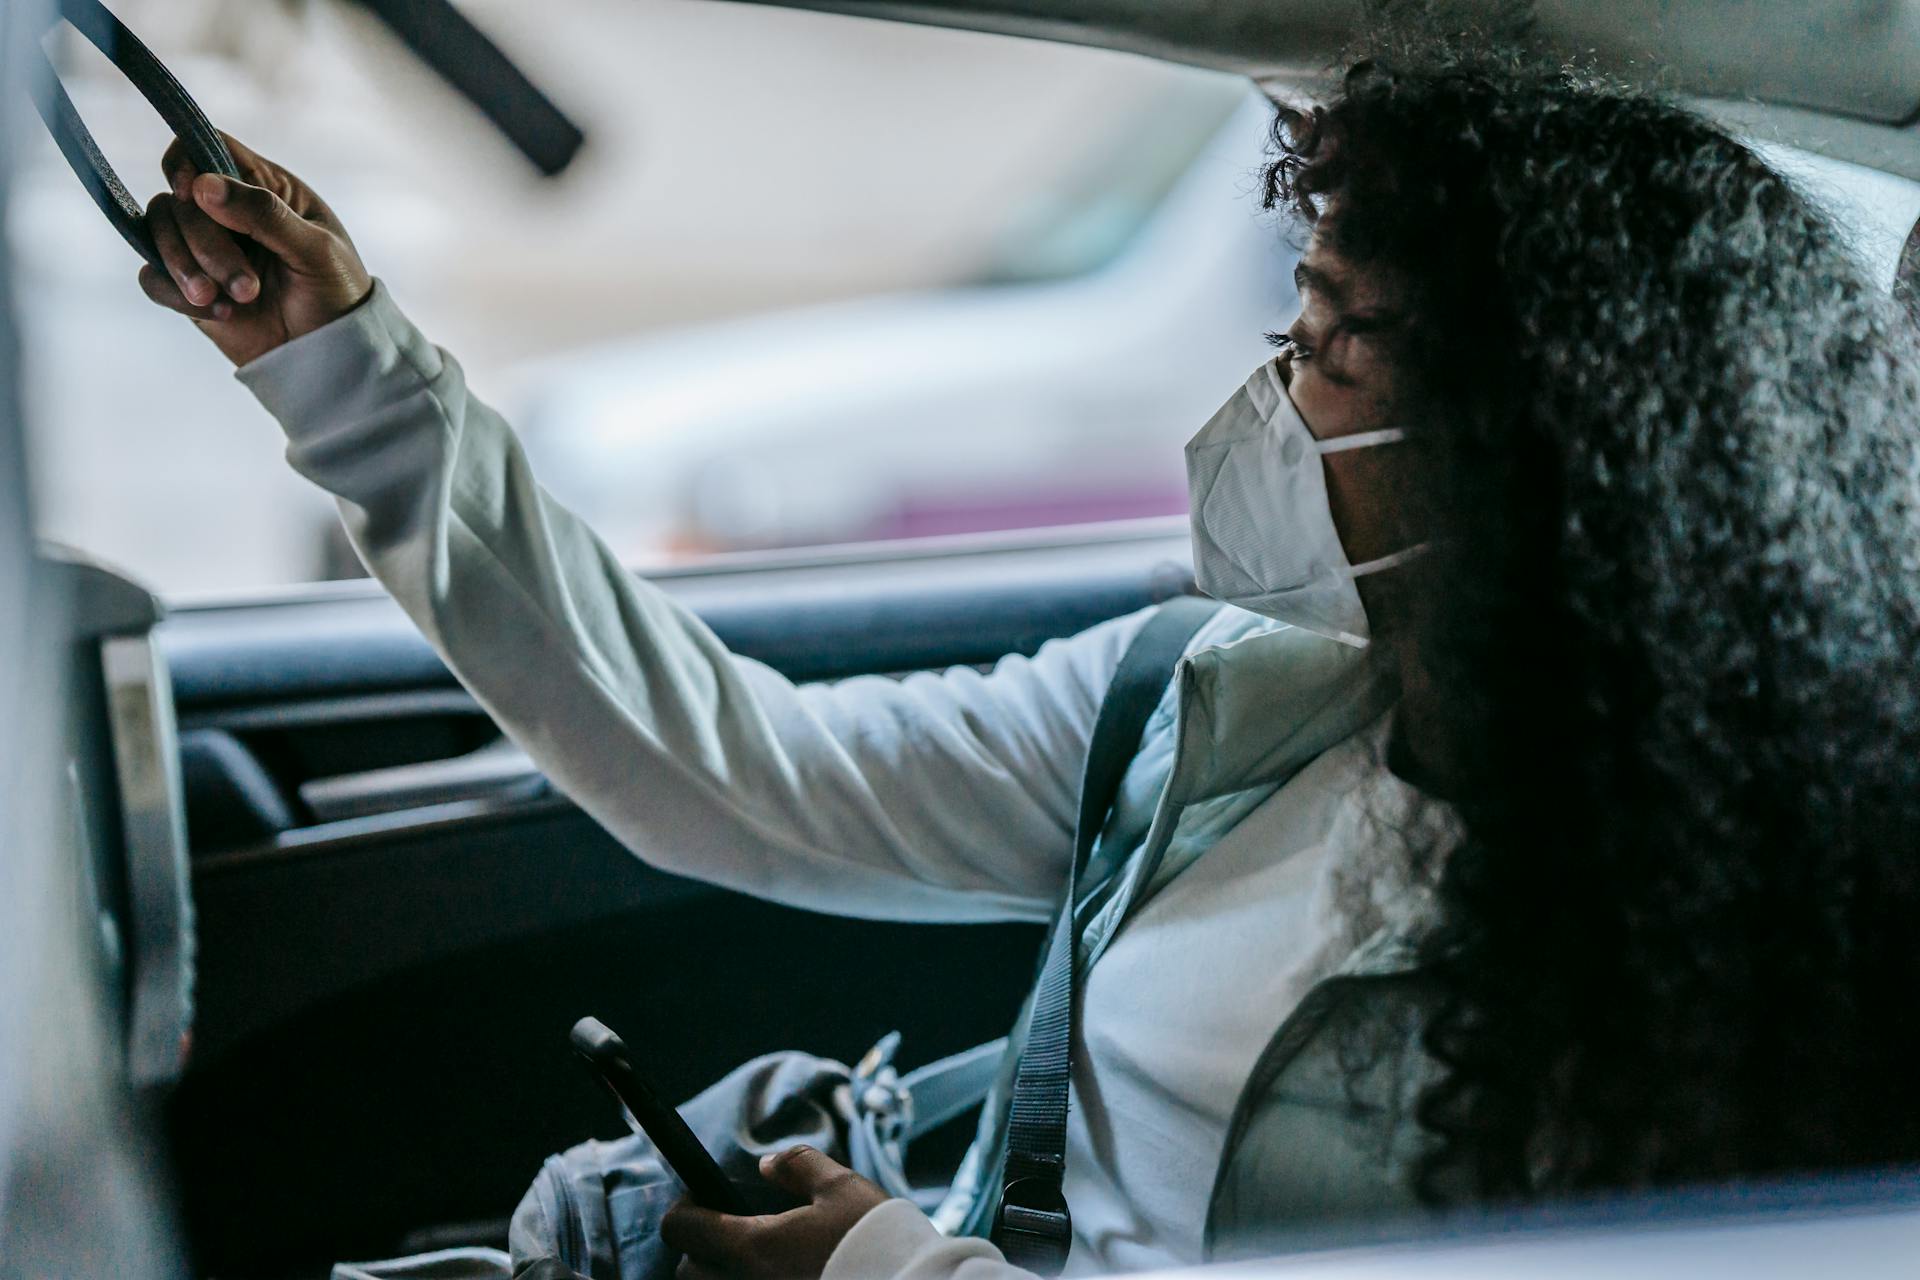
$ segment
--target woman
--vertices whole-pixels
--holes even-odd
[[[1255,1250],[1286,1227],[1351,1215],[1880,1163],[1920,1157],[1920,1119],[1899,1102],[1916,1054],[1920,698],[1915,573],[1920,567],[1920,383],[1912,336],[1808,199],[1722,130],[1657,97],[1434,42],[1381,47],[1324,107],[1281,113],[1268,195],[1309,227],[1300,319],[1189,450],[1201,586],[1234,602],[1200,636],[1122,791],[1148,807],[1120,817],[1143,880],[1090,949],[1067,1159],[1076,1270],[1140,1268]],[[142,272],[150,296],[195,318],[289,431],[292,463],[335,493],[362,554],[492,712],[603,824],[665,866],[795,903],[901,918],[1046,918],[1062,881],[1078,765],[1102,690],[1139,619],[1122,619],[997,669],[802,690],[739,658],[620,566],[533,484],[511,435],[367,277],[334,216],[294,178],[242,150],[248,183],[183,173],[151,212],[173,279]],[[804,1207],[760,1220],[678,1209],[664,1228],[695,1274],[983,1274],[1007,1265],[983,1239],[943,1239],[915,1209],[804,1150],[767,1166]],[[1306,741],[1310,758],[1273,767],[1279,745]]]

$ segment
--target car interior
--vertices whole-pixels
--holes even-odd
[[[1030,978],[1039,933],[1028,927],[919,926],[840,919],[778,907],[648,869],[551,788],[458,686],[394,604],[355,589],[315,598],[175,612],[156,635],[172,680],[200,944],[194,1060],[172,1104],[172,1129],[194,1241],[219,1274],[267,1275],[295,1256],[319,1261],[505,1238],[505,1217],[544,1155],[588,1136],[617,1137],[622,1122],[565,1051],[567,1028],[589,1011],[645,1046],[660,1090],[686,1097],[749,1057],[792,1045],[847,1059],[897,1028],[914,1063],[1002,1035]],[[1154,528],[1087,545],[926,549],[711,566],[665,579],[730,647],[803,681],[984,663],[1178,593],[1180,540]],[[930,1182],[957,1163],[968,1129],[954,1124],[950,1141],[915,1144]]]
[[[347,581],[190,603],[169,602],[78,554],[41,549],[32,578],[70,674],[42,685],[62,725],[49,839],[75,852],[78,933],[65,971],[34,998],[94,1014],[26,1023],[46,1048],[20,1078],[69,1097],[37,1134],[12,1130],[4,1219],[14,1258],[55,1256],[47,1223],[118,1196],[141,1260],[122,1269],[6,1270],[8,1274],[191,1275],[247,1280],[324,1276],[332,1261],[505,1241],[507,1215],[548,1152],[625,1131],[619,1115],[567,1052],[567,1028],[588,1012],[621,1029],[667,1094],[686,1096],[753,1055],[792,1046],[847,1059],[897,1029],[908,1065],[1002,1035],[1034,973],[1036,927],[885,924],[791,910],[662,873],[613,841],[508,742],[406,618],[372,583]],[[1034,532],[718,556],[657,575],[732,648],[800,681],[986,664],[1190,589],[1185,520],[1174,517]],[[1648,67],[1753,137],[1920,183],[1920,5],[1688,0],[1541,0],[1538,21],[1557,42],[1630,70]],[[788,7],[1116,49],[1310,89],[1352,28],[1360,5],[1314,0],[771,0]],[[957,1161],[972,1128],[961,1121],[913,1148],[915,1177],[937,1186]],[[1768,17],[1813,10],[1832,38],[1806,44],[1770,38]],[[564,168],[570,125],[544,115],[524,145]],[[120,1151],[125,1175],[105,1183],[74,1175],[72,1165]],[[1899,287],[1920,297],[1920,226],[1906,242]],[[87,1110],[118,1117],[89,1139]]]

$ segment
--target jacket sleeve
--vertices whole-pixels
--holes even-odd
[[[457,361],[424,339],[379,285],[357,310],[250,363],[237,374],[286,429],[290,465],[334,496],[358,553],[484,707],[570,797],[638,855],[666,869],[794,905],[848,915],[927,920],[1045,919],[1066,875],[1081,762],[1102,695],[1144,613],[1112,621],[981,673],[972,668],[797,687],[763,664],[731,654],[697,618],[624,568],[581,520],[540,489],[508,424],[470,394]]]
[[[823,1272],[820,1280],[1037,1280],[1033,1274],[1009,1263],[995,1246],[982,1238],[942,1236],[923,1213],[909,1201],[896,1199],[881,1204],[864,1215],[838,1245]]]

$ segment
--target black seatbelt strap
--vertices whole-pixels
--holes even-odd
[[[568,166],[586,139],[582,130],[479,28],[447,0],[360,0],[379,20],[456,91],[471,101],[544,176],[554,177]]]
[[[1220,606],[1215,601],[1184,597],[1163,604],[1135,637],[1120,662],[1098,714],[1083,777],[1074,848],[1063,907],[1050,932],[1035,995],[1028,1035],[1017,1066],[1011,1093],[1006,1158],[991,1238],[1011,1263],[1044,1276],[1057,1275],[1064,1266],[1072,1241],[1072,1220],[1063,1189],[1074,1021],[1077,1016],[1080,879],[1113,807],[1126,769],[1138,752],[1144,730],[1191,639]]]
[[[147,46],[97,0],[60,0],[58,14],[97,47],[152,105],[182,144],[196,171],[238,178],[240,174],[220,135],[187,92]],[[37,109],[67,161],[97,205],[123,237],[155,270],[168,274],[147,227],[144,209],[122,183],[78,114],[52,66],[42,53],[38,65],[30,69],[32,95]]]

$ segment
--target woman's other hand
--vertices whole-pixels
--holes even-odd
[[[762,1177],[808,1203],[782,1214],[738,1218],[681,1201],[661,1221],[661,1239],[685,1255],[678,1272],[679,1280],[812,1280],[820,1276],[836,1247],[860,1219],[889,1198],[886,1192],[812,1147],[800,1146],[761,1159]]]
[[[147,265],[140,270],[140,285],[153,301],[190,317],[237,367],[352,310],[367,297],[373,284],[341,222],[303,181],[229,137],[225,141],[242,175],[240,180],[196,172],[178,141],[169,147],[161,162],[172,191],[155,196],[148,206],[148,225],[167,270],[164,274]]]

